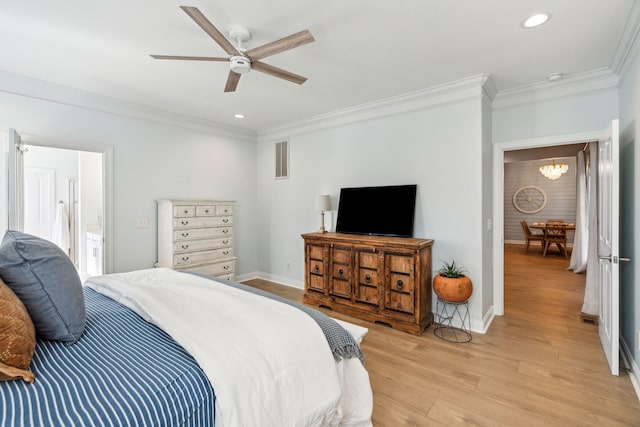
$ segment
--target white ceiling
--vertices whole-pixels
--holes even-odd
[[[479,74],[490,74],[499,91],[544,81],[550,73],[560,72],[568,76],[610,67],[617,43],[635,0],[207,0],[191,0],[186,5],[198,7],[223,33],[234,24],[249,28],[255,37],[244,45],[249,49],[308,28],[317,41],[262,60],[310,79],[301,86],[255,71],[243,76],[235,93],[223,93],[229,66],[225,62],[163,61],[151,59],[148,54],[226,56],[221,48],[178,7],[186,3],[167,0],[111,0],[107,1],[67,0],[0,0],[0,70],[46,81],[223,124],[258,131],[329,112],[419,90]],[[553,14],[549,22],[539,28],[524,30],[519,23],[531,13],[542,10]],[[239,111],[247,116],[241,121],[232,117]]]

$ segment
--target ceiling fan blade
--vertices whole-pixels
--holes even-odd
[[[196,7],[180,6],[181,9],[186,13],[208,34],[230,55],[240,55],[240,53],[227,39]]]
[[[236,90],[241,74],[236,73],[232,71],[229,71],[229,73],[227,81],[225,87],[224,92],[233,92]]]
[[[301,84],[305,82],[307,78],[284,70],[280,68],[273,66],[267,64],[259,61],[251,61],[251,67],[256,70],[276,77],[290,81],[297,84]]]
[[[228,61],[228,58],[216,57],[211,57],[189,56],[185,56],[163,55],[157,55],[151,54],[150,56],[155,59],[172,60],[185,60],[208,61]]]
[[[258,60],[296,47],[302,45],[315,41],[308,29],[300,32],[250,50],[245,53],[253,60]]]

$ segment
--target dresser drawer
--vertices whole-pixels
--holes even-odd
[[[320,275],[324,275],[324,265],[323,261],[319,260],[310,260],[309,264],[310,268],[309,272],[313,274]]]
[[[195,215],[195,206],[193,205],[175,205],[173,208],[173,216],[176,217],[190,217]]]
[[[200,205],[196,206],[196,211],[195,215],[198,216],[215,216],[216,214],[216,208],[218,208],[214,205]]]
[[[359,269],[359,283],[360,283],[373,286],[377,286],[379,282],[378,279],[377,270]]]
[[[216,215],[220,216],[229,215],[233,215],[234,210],[232,205],[216,205]]]
[[[201,240],[185,241],[177,242],[173,244],[173,253],[180,253],[204,250],[222,248],[231,248],[233,245],[233,238],[229,237],[224,238],[205,240]]]
[[[205,274],[216,276],[231,275],[235,272],[235,259],[234,259],[211,263],[203,266],[187,267],[182,268],[187,269]]]
[[[397,274],[391,273],[390,276],[389,288],[393,291],[408,293],[413,293],[414,289],[414,283],[412,282],[411,277],[407,275]]]
[[[233,217],[229,216],[222,217],[202,217],[182,218],[178,218],[173,220],[173,225],[174,229],[196,228],[205,227],[227,226],[231,226],[233,223]]]
[[[198,228],[176,231],[175,230],[173,234],[174,242],[188,240],[201,239],[205,239],[215,237],[221,237],[230,236],[232,233],[232,229],[227,227],[221,227],[219,228]]]
[[[173,263],[174,267],[180,267],[190,265],[200,264],[216,260],[216,259],[233,256],[233,248],[223,248],[217,250],[194,252],[189,252],[175,255],[173,258]]]

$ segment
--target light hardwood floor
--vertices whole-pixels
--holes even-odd
[[[580,322],[579,315],[583,297],[584,277],[565,270],[569,261],[553,253],[543,258],[535,247],[527,254],[521,245],[507,245],[505,249],[505,315],[494,319],[487,334],[474,333],[472,343],[456,344],[443,341],[434,336],[432,325],[419,337],[323,309],[326,314],[370,328],[362,344],[374,394],[373,424],[377,427],[462,425],[504,426],[640,426],[640,403],[623,368],[620,378],[611,376],[598,338],[596,325]],[[303,291],[261,280],[252,280],[246,283],[300,302]]]

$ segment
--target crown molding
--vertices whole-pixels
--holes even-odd
[[[258,131],[258,142],[270,141],[276,138],[295,135],[358,122],[407,112],[475,98],[480,99],[484,86],[489,82],[489,88],[484,88],[491,94],[491,87],[495,88],[488,75],[477,75],[463,79],[421,90],[343,109],[278,126]]]
[[[141,104],[121,100],[74,88],[16,74],[0,71],[0,92],[27,97],[39,100],[122,116],[173,126],[224,137],[236,138],[252,142],[256,142],[256,132],[233,127],[185,115],[151,107]]]
[[[604,68],[571,76],[555,82],[542,82],[523,86],[498,92],[493,103],[494,110],[545,100],[607,89],[616,88],[618,84],[619,77],[608,68]]]
[[[624,76],[628,70],[629,66],[638,54],[640,50],[640,1],[634,1],[626,22],[616,46],[611,62],[610,69],[619,76]]]

